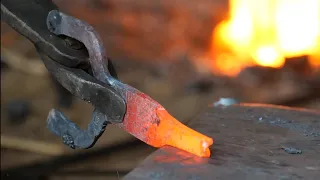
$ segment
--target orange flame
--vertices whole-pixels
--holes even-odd
[[[310,64],[316,67],[320,67],[320,0],[230,0],[230,14],[229,19],[220,23],[214,30],[213,34],[211,55],[214,60],[213,71],[219,73],[232,76],[237,75],[243,68],[254,65],[265,66],[279,68],[283,66],[285,62],[285,58],[299,56],[308,55]]]

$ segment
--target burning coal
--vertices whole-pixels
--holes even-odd
[[[246,67],[255,65],[278,68],[283,66],[287,58],[302,56],[308,56],[310,64],[316,69],[320,67],[320,0],[230,0],[229,17],[218,25],[213,31],[211,52],[210,53],[210,64],[213,72],[220,74],[232,76],[237,75],[240,71]]]

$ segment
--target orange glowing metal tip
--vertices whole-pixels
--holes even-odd
[[[160,142],[162,137],[164,145],[169,145],[186,151],[201,157],[210,157],[210,151],[209,147],[213,144],[213,139],[206,136],[186,126],[177,120],[173,117],[163,108],[157,109],[157,114],[160,120],[160,124],[156,127],[155,131],[160,137]]]
[[[202,134],[190,128],[183,124],[172,116],[157,102],[147,95],[136,90],[135,91],[129,90],[131,88],[124,88],[128,90],[126,94],[127,104],[127,113],[124,118],[123,122],[117,125],[144,142],[154,147],[161,147],[167,145],[175,147],[196,155],[202,157],[210,157],[210,151],[209,147],[213,144],[213,139]]]

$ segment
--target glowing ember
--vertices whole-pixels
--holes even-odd
[[[249,66],[256,65],[279,68],[283,66],[285,62],[285,58],[306,55],[310,56],[309,60],[311,65],[315,67],[320,67],[320,0],[230,0],[230,12],[229,19],[220,23],[214,30],[212,42],[211,59],[214,59],[213,67],[213,72],[231,76],[236,75],[244,68]]]

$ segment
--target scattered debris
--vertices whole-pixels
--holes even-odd
[[[302,154],[302,150],[290,147],[284,147],[280,148],[282,149],[289,154]]]
[[[308,170],[311,170],[315,171],[320,169],[319,167],[309,166],[304,167]]]
[[[220,106],[230,106],[234,104],[238,104],[239,102],[236,100],[232,98],[220,98],[219,101],[214,102],[213,104],[215,107]]]
[[[280,118],[276,116],[270,115],[265,115],[263,116],[257,116],[257,122],[260,123],[266,123],[271,125],[276,126],[283,128],[286,128],[291,130],[296,131],[304,135],[304,136],[319,137],[320,137],[320,129],[319,122],[317,121],[312,122],[309,124],[303,124],[299,122],[293,121],[294,120]]]

